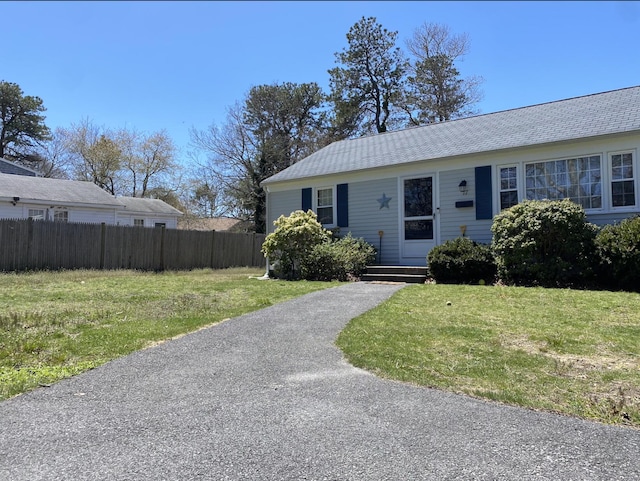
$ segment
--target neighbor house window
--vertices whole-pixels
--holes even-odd
[[[28,218],[34,220],[44,220],[45,218],[45,213],[44,209],[29,209],[29,213]]]
[[[334,224],[334,205],[333,188],[323,188],[321,189],[317,189],[317,207],[316,211],[319,222],[324,225],[330,225]]]
[[[503,167],[499,169],[500,175],[500,209],[503,210],[512,207],[518,203],[517,169],[516,165],[515,166]]]
[[[558,200],[568,198],[586,209],[602,208],[602,186],[601,159],[600,155],[592,155],[583,157],[525,164],[525,195],[528,200]]]
[[[64,210],[56,210],[54,213],[54,221],[61,222],[68,222],[68,211]]]
[[[636,202],[635,197],[634,174],[633,163],[633,155],[630,151],[623,153],[611,154],[611,184],[612,206],[616,207],[635,206]]]
[[[134,226],[144,226],[144,219],[134,219]]]

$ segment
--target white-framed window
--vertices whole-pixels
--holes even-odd
[[[143,227],[144,225],[144,219],[134,218],[134,222],[133,225],[136,226]]]
[[[506,209],[518,204],[519,200],[518,191],[518,170],[516,165],[499,167],[499,200],[500,210]]]
[[[54,211],[54,221],[59,222],[68,222],[68,211],[66,210],[58,209]]]
[[[597,154],[587,156],[565,159],[525,163],[525,198],[529,200],[557,200],[568,198],[580,205],[585,209],[599,209],[603,207],[602,198],[602,175],[601,156]]]
[[[43,209],[29,209],[28,214],[28,218],[34,220],[44,220],[45,218],[45,210]]]
[[[316,212],[319,222],[324,225],[334,225],[335,221],[334,211],[335,201],[334,194],[336,190],[332,187],[325,187],[316,189]]]
[[[630,151],[611,153],[609,156],[610,160],[611,186],[611,204],[612,208],[629,207],[636,205],[635,179],[634,170],[634,154]]]

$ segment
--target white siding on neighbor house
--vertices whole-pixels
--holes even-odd
[[[0,219],[24,219],[25,217],[23,213],[23,206],[13,206],[10,202],[5,203],[0,203]]]
[[[381,255],[376,261],[382,264],[397,264],[399,260],[399,236],[398,231],[399,225],[397,216],[399,199],[397,189],[397,178],[389,178],[362,182],[353,182],[349,184],[349,228],[341,228],[341,235],[351,232],[354,237],[361,237],[376,247],[376,249],[380,249],[380,240],[379,231],[383,231]],[[381,208],[378,200],[384,195],[391,198],[388,208]]]
[[[52,208],[50,204],[33,204],[20,201],[15,207],[10,203],[0,204],[0,218],[15,219],[25,219],[29,218],[29,209],[44,210],[45,219],[53,220],[55,211],[67,210],[68,214],[68,222],[81,223],[98,223],[115,224],[115,208],[105,209],[97,209],[78,207]]]
[[[116,224],[116,216],[115,207],[108,210],[71,207],[67,209],[69,213],[68,216],[68,221],[75,223],[84,223],[99,224],[103,223],[111,225]]]
[[[177,219],[174,217],[163,217],[151,214],[118,214],[117,224],[125,226],[135,226],[135,219],[142,219],[144,223],[143,227],[155,227],[157,223],[164,223],[166,228],[171,229],[177,229]]]

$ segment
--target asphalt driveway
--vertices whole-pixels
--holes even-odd
[[[384,301],[402,286],[361,283],[351,283],[298,298],[218,325],[123,358],[76,377],[0,403],[0,481],[73,480],[447,480],[640,480],[640,431],[607,426],[571,418],[509,407],[381,379],[348,365],[332,342],[348,320]]]

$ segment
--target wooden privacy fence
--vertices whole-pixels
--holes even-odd
[[[186,270],[198,268],[221,268],[247,266],[264,267],[266,262],[260,250],[265,238],[264,234],[179,230],[173,229],[107,225],[103,224],[86,224],[25,220],[0,220],[0,271],[11,271],[57,269],[129,269],[152,270]]]

